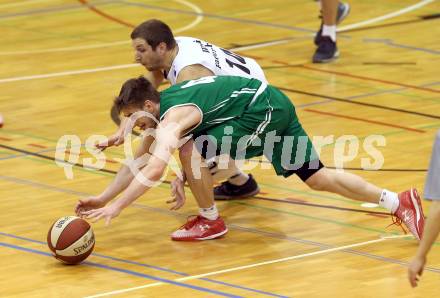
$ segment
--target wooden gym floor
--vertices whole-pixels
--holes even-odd
[[[370,208],[332,194],[310,191],[295,177],[286,180],[259,166],[252,171],[263,191],[256,198],[217,203],[231,231],[222,239],[197,243],[177,243],[170,240],[168,235],[198,211],[189,192],[187,205],[177,212],[170,212],[165,202],[169,196],[169,184],[163,184],[138,200],[107,227],[101,222],[93,225],[97,240],[94,254],[81,266],[64,266],[51,257],[45,242],[46,233],[52,222],[62,216],[72,214],[75,202],[81,197],[99,193],[111,180],[118,165],[115,159],[123,156],[122,148],[106,150],[106,172],[73,167],[74,180],[65,179],[64,171],[53,160],[58,139],[64,135],[77,135],[83,144],[91,134],[110,134],[116,129],[109,116],[109,108],[123,81],[144,72],[142,67],[134,65],[129,36],[133,26],[149,18],[159,18],[168,23],[178,35],[194,36],[258,59],[271,83],[282,88],[295,104],[301,121],[311,136],[350,135],[359,137],[359,155],[344,166],[370,181],[392,190],[401,191],[415,185],[422,192],[434,134],[440,126],[440,83],[438,75],[440,49],[439,2],[410,0],[370,1],[351,0],[352,13],[339,27],[338,43],[342,57],[332,64],[315,65],[310,62],[314,50],[313,35],[319,25],[317,4],[310,0],[284,1],[120,0],[72,1],[50,0],[0,0],[0,113],[5,117],[5,125],[0,131],[0,255],[1,264],[0,297],[96,297],[112,295],[127,297],[436,297],[440,291],[440,243],[436,243],[429,256],[428,265],[418,288],[411,289],[406,279],[406,266],[417,248],[416,240],[400,237],[401,229],[386,226],[392,221],[382,208]],[[369,135],[384,135],[387,146],[380,148],[385,162],[381,171],[360,171],[361,158],[369,157],[361,145]],[[334,144],[324,147],[322,158],[326,165],[333,166]],[[82,147],[79,165],[89,154]],[[424,202],[425,214],[430,203]]]

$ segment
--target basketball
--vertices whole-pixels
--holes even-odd
[[[95,242],[94,234],[92,229],[88,222],[76,216],[67,216],[59,219],[52,225],[48,232],[47,241],[49,247],[55,258],[67,264],[77,264],[85,260],[90,255],[93,250]]]

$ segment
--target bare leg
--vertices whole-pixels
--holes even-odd
[[[362,178],[356,175],[344,172],[338,172],[327,168],[323,168],[317,172],[304,182],[311,188],[315,190],[325,191],[339,194],[345,197],[356,200],[374,203],[378,203],[381,196],[382,189],[366,181]]]
[[[179,153],[180,160],[182,164],[184,172],[191,190],[198,204],[199,208],[209,208],[214,205],[213,184],[213,180],[208,168],[206,165],[201,166],[204,162],[202,158],[195,147],[193,140],[189,140],[185,145],[180,148]],[[201,178],[196,178],[192,166],[197,167],[197,170],[200,170],[201,174]],[[194,164],[192,164],[192,154],[198,155],[200,157],[194,159]]]
[[[323,21],[324,25],[332,26],[330,25],[336,25],[337,12],[339,0],[321,0],[322,9]]]

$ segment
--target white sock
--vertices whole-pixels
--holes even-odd
[[[333,41],[334,42],[336,42],[336,25],[332,25],[330,26],[323,24],[322,36],[326,36],[330,37]]]
[[[219,214],[216,206],[215,203],[212,207],[206,208],[199,208],[199,212],[201,216],[210,220],[216,220],[219,216]]]
[[[228,181],[232,184],[238,186],[244,185],[248,180],[249,178],[249,176],[245,173],[239,169],[237,167],[237,173],[229,178]]]
[[[395,213],[399,206],[399,203],[398,194],[385,189],[383,189],[379,201],[379,206],[380,206],[388,210],[393,214]]]

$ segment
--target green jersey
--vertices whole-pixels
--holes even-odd
[[[317,158],[311,142],[298,120],[293,104],[280,90],[255,79],[229,76],[212,76],[184,82],[173,86],[161,92],[160,105],[160,115],[161,121],[170,109],[181,106],[190,105],[197,107],[202,115],[200,123],[188,133],[193,133],[196,145],[201,141],[202,148],[197,147],[206,159],[214,156],[206,154],[208,151],[215,155],[228,154],[234,159],[244,159],[264,155],[271,161],[278,175],[290,176],[303,163],[318,159]],[[214,152],[202,147],[205,136],[209,139],[215,148]]]
[[[172,86],[161,93],[160,102],[160,119],[162,119],[169,110],[174,107],[186,105],[196,106],[200,111],[202,115],[201,123],[191,131],[194,135],[198,135],[202,134],[212,127],[225,122],[231,119],[236,119],[241,117],[251,102],[263,91],[267,85],[258,80],[231,76],[210,76],[196,80],[186,81]],[[261,86],[260,93],[257,92]]]

